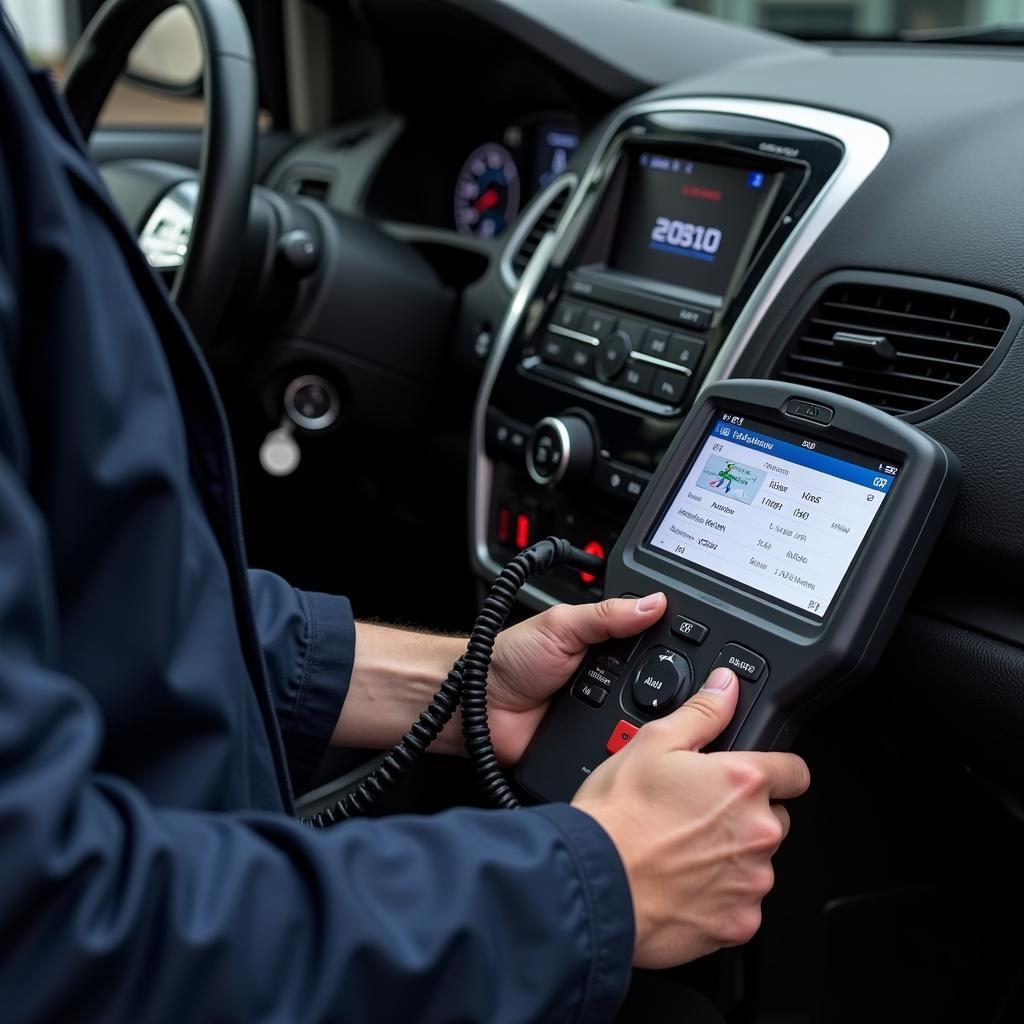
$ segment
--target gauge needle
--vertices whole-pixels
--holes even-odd
[[[499,200],[498,190],[491,188],[480,195],[474,203],[474,207],[481,212],[485,212],[496,205]]]

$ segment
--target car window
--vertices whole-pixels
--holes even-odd
[[[159,77],[160,70],[167,70],[168,84],[180,89],[200,75],[202,68],[195,25],[183,6],[170,9],[150,27],[133,52],[129,65],[139,73]],[[38,65],[52,67],[59,82],[77,33],[64,0],[0,0],[30,59]],[[114,87],[99,119],[99,125],[150,126],[195,126],[203,122],[203,105],[201,97],[153,89],[122,77]]]
[[[664,7],[679,7],[739,23],[808,39],[898,38],[901,32],[937,30],[958,27],[978,27],[1006,23],[1009,12],[1024,10],[1017,4],[980,3],[975,0],[747,0],[743,2],[727,2],[723,0],[623,0],[627,2]]]

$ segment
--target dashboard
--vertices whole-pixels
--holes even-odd
[[[424,3],[366,5],[389,89],[355,144],[344,143],[347,125],[310,135],[275,164],[265,181],[288,193],[321,174],[327,203],[350,215],[369,217],[424,255],[459,298],[443,379],[476,401],[459,426],[470,458],[470,556],[479,580],[488,580],[518,546],[554,531],[596,551],[608,551],[688,409],[706,385],[729,376],[773,378],[839,391],[909,419],[953,449],[964,467],[964,487],[910,616],[945,640],[917,649],[935,685],[960,699],[964,681],[994,670],[997,683],[972,688],[968,698],[981,716],[995,715],[1024,737],[1024,692],[1018,679],[1024,645],[1024,606],[990,583],[994,569],[1011,576],[1024,567],[1024,513],[1015,487],[992,484],[1024,457],[1024,436],[1016,428],[1023,385],[1024,211],[1016,169],[1024,164],[1024,62],[1017,51],[950,46],[812,46],[690,15],[606,0],[588,20],[567,0]],[[524,591],[530,607],[592,599],[599,591],[592,580],[563,571]],[[452,20],[436,33],[430,64],[407,12],[419,6]]]
[[[390,151],[378,169],[367,202],[367,210],[376,217],[455,230],[463,234],[490,240],[504,235],[528,203],[566,169],[580,142],[581,128],[569,113],[538,111],[492,127],[452,130],[450,125],[416,123],[409,126],[397,145]]]

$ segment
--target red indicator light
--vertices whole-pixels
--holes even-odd
[[[519,514],[516,519],[515,543],[517,547],[521,549],[526,547],[530,544],[531,526],[530,517],[525,514]]]
[[[602,544],[596,540],[592,540],[587,542],[582,549],[586,553],[599,557],[603,560],[606,556],[605,550]],[[586,586],[594,583],[597,577],[593,574],[581,571],[579,574],[580,579]]]
[[[511,534],[511,511],[506,507],[499,508],[497,524],[496,538],[499,543],[508,544]]]

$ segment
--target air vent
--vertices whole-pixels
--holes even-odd
[[[510,288],[516,287],[525,269],[545,234],[554,229],[565,209],[577,181],[576,175],[566,174],[549,185],[524,214],[509,242],[502,260],[502,267],[506,281]]]
[[[288,179],[286,186],[286,191],[293,195],[310,198],[322,202],[326,201],[330,192],[331,182],[329,178],[300,174]]]
[[[857,399],[896,415],[913,414],[947,398],[974,377],[1002,340],[1012,320],[1009,300],[953,285],[933,291],[877,283],[873,275],[864,275],[862,280],[830,284],[816,299],[787,345],[774,375],[777,379],[821,388]]]

